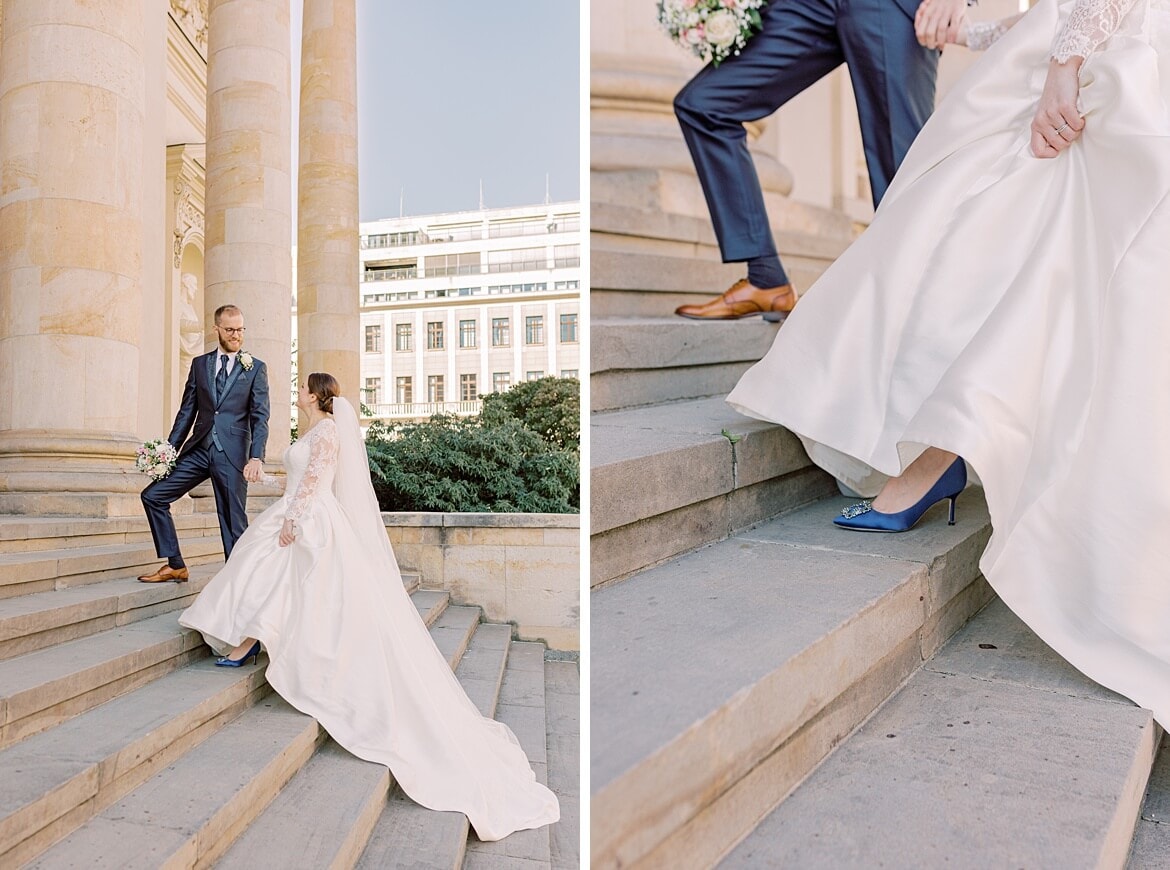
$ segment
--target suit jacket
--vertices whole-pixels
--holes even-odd
[[[217,396],[214,383],[217,349],[193,359],[179,409],[168,441],[183,455],[195,448],[212,432],[231,464],[242,471],[249,458],[263,459],[267,439],[270,408],[266,366],[261,360],[253,357],[253,367],[246,372],[237,358],[222,395]]]

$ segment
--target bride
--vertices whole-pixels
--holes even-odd
[[[801,436],[812,459],[858,492],[878,497],[847,509],[836,524],[860,531],[905,531],[938,501],[948,501],[952,516],[970,465],[983,484],[994,531],[980,566],[997,593],[1042,639],[1088,676],[1151,710],[1163,727],[1170,727],[1170,450],[1170,355],[1166,342],[1170,299],[1170,0],[1040,0],[959,82],[916,140],[871,225],[799,303],[765,358],[745,374],[727,401],[746,414],[780,423]]]
[[[329,374],[313,373],[299,389],[297,403],[309,419],[308,431],[284,454],[288,476],[286,494],[251,523],[226,564],[179,619],[180,624],[200,631],[210,646],[224,656],[216,664],[235,667],[257,656],[262,642],[268,654],[267,682],[295,708],[317,719],[337,743],[359,758],[387,765],[407,796],[429,809],[463,811],[481,840],[498,840],[515,831],[551,824],[559,819],[558,799],[538,781],[514,734],[506,726],[482,716],[463,691],[405,591],[372,488],[363,442],[354,408],[340,395],[337,381]]]

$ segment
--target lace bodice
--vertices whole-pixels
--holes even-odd
[[[337,426],[331,418],[326,418],[312,427],[306,436],[290,447],[285,456],[288,473],[288,492],[292,494],[288,501],[285,518],[296,524],[304,514],[320,487],[331,488],[337,464],[339,445]]]
[[[1075,7],[1054,41],[1050,57],[1060,63],[1064,63],[1074,56],[1087,57],[1119,28],[1122,20],[1134,5],[1137,0],[1077,0]]]

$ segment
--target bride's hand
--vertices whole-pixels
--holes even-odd
[[[291,520],[286,519],[281,528],[278,542],[280,547],[285,547],[291,544],[295,539],[295,526]]]
[[[914,22],[916,36],[920,44],[931,49],[942,49],[945,43],[956,43],[966,22],[967,8],[967,0],[923,0],[917,9]]]
[[[1065,63],[1050,62],[1046,82],[1031,125],[1031,150],[1035,157],[1042,158],[1053,158],[1079,138],[1086,124],[1076,107],[1079,93],[1079,71],[1083,58],[1075,56]]]

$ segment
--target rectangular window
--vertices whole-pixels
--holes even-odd
[[[476,374],[460,374],[460,399],[465,402],[474,401],[478,399],[477,378]]]
[[[568,378],[577,379],[579,376],[579,370],[575,369],[562,369],[560,372],[560,378]]]
[[[427,322],[427,349],[431,350],[444,349],[444,323],[440,321]]]
[[[574,313],[560,315],[560,342],[565,343],[576,343],[578,340],[577,328],[578,324],[578,315]]]
[[[567,268],[580,266],[580,245],[558,245],[554,247],[554,263],[556,268]]]
[[[476,320],[459,320],[459,348],[474,348],[477,346],[476,337]]]
[[[382,352],[382,329],[381,325],[367,325],[365,328],[365,348],[366,352]]]
[[[507,391],[511,385],[511,372],[496,372],[492,374],[493,390],[498,393]]]
[[[395,350],[401,352],[410,352],[413,348],[412,323],[399,323],[395,325]]]
[[[428,396],[427,401],[431,403],[441,403],[445,401],[444,394],[444,377],[441,375],[429,375],[427,381]]]
[[[539,380],[544,377],[544,371],[526,371],[526,380],[531,381]]]
[[[381,403],[381,378],[366,378],[364,392],[363,400],[366,404],[375,405]]]
[[[492,347],[510,346],[510,328],[509,317],[492,318]]]
[[[396,377],[396,402],[400,404],[412,404],[413,400],[412,377],[408,376]]]
[[[543,319],[543,315],[525,317],[526,335],[525,343],[528,345],[540,345],[544,343]]]

